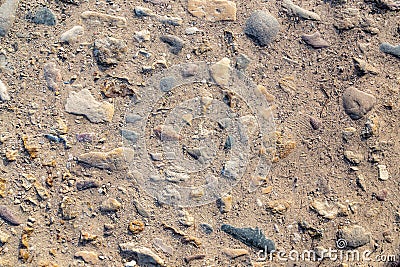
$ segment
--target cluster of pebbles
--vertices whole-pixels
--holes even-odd
[[[390,155],[396,160],[399,139],[397,118],[398,110],[400,44],[393,43],[392,31],[382,27],[382,13],[391,19],[399,15],[400,3],[394,0],[365,0],[356,5],[369,7],[371,13],[365,12],[346,0],[322,1],[314,8],[299,1],[261,1],[191,0],[186,1],[154,0],[134,1],[127,6],[117,1],[60,0],[47,6],[20,0],[2,0],[0,8],[0,153],[3,159],[0,172],[0,266],[184,266],[270,266],[257,260],[260,251],[267,253],[293,246],[300,249],[311,245],[317,255],[324,255],[330,245],[345,249],[370,248],[376,251],[400,245],[395,231],[399,231],[398,166],[389,160]],[[210,146],[188,147],[211,132],[220,132],[219,156],[234,154],[235,158],[208,169],[217,177],[225,177],[227,184],[212,196],[209,205],[180,205],[180,190],[155,187],[146,191],[147,179],[174,185],[190,180],[185,170],[165,168],[172,147],[162,154],[163,141],[181,142],[183,138],[174,125],[196,126],[194,115],[178,113],[179,122],[173,121],[170,126],[153,123],[158,119],[165,119],[176,104],[192,94],[195,89],[201,115],[219,98],[218,114],[232,109],[242,114],[238,120],[252,138],[242,141],[251,147],[249,151],[236,146],[245,135],[223,135],[231,121],[222,119],[213,126],[199,126],[188,146],[176,148],[189,160],[204,165],[212,163]],[[306,80],[315,85],[316,79],[317,75],[322,94],[298,92]],[[368,221],[381,214],[381,223],[391,222],[387,229],[372,229]],[[208,192],[192,187],[187,198],[201,199]],[[181,99],[174,90],[187,80],[202,84],[181,89]],[[321,165],[301,168],[295,167],[305,158]],[[296,69],[311,69],[300,80],[292,76]],[[139,145],[156,148],[157,152],[137,153]],[[151,128],[140,133],[126,126],[140,125]],[[352,47],[341,47],[342,38],[351,38]],[[335,147],[318,148],[314,143],[331,142]],[[383,80],[390,83],[375,90],[369,88]],[[334,188],[322,176],[340,180]],[[244,162],[243,152],[250,152],[250,168]],[[384,58],[390,66],[382,67],[376,58]],[[184,62],[181,69],[175,73],[173,65]],[[384,103],[383,97],[388,86],[391,94]],[[272,128],[272,116],[276,116],[277,129]],[[228,91],[236,86],[243,95]],[[262,158],[261,169],[252,161]],[[322,105],[318,115],[313,106]],[[269,164],[273,164],[272,174],[268,174]],[[163,69],[165,73],[158,77],[156,72]],[[143,103],[152,110],[141,110]],[[306,116],[306,124],[297,122]],[[147,133],[146,140],[140,138],[142,133]],[[343,174],[352,177],[344,182]],[[220,89],[210,92],[215,84]],[[144,165],[147,157],[152,165]],[[327,58],[336,64],[324,63]],[[252,81],[242,78],[246,73]],[[370,206],[362,205],[363,198]],[[364,36],[362,41],[353,36]],[[217,63],[190,63],[204,61]],[[289,112],[296,122],[290,121]]]

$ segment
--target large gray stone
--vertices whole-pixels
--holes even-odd
[[[244,32],[257,43],[261,46],[265,46],[272,42],[275,38],[279,31],[280,25],[276,18],[269,13],[265,11],[257,10],[251,14],[249,18],[246,22]]]
[[[353,87],[349,87],[344,91],[343,96],[343,104],[345,111],[352,119],[356,120],[361,118],[373,108],[376,103],[376,98],[372,95],[361,91]]]
[[[6,35],[10,29],[15,19],[15,15],[19,2],[19,0],[6,0],[0,8],[0,37],[2,37]]]

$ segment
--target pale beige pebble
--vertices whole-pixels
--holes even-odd
[[[183,225],[187,227],[189,227],[193,225],[195,221],[194,217],[187,211],[183,210],[180,210],[178,213],[179,218],[178,221]]]
[[[322,202],[317,200],[314,200],[310,205],[310,207],[314,210],[321,216],[327,219],[332,219],[336,217],[338,215],[339,211],[338,207],[329,205],[326,201]]]
[[[121,147],[112,150],[108,152],[90,152],[82,154],[78,157],[78,162],[80,162],[88,165],[94,167],[101,169],[106,169],[112,171],[118,170],[124,167],[126,162],[131,162],[133,158],[134,154],[134,150],[129,148]]]
[[[115,212],[119,210],[122,206],[122,204],[117,200],[113,198],[108,198],[101,203],[100,210],[104,212]]]
[[[90,234],[89,232],[82,230],[81,229],[80,237],[80,241],[83,242],[88,242],[95,241],[98,237],[98,235]]]
[[[163,240],[159,238],[154,238],[153,241],[153,245],[157,248],[161,249],[164,253],[166,253],[170,255],[173,255],[173,250],[174,252],[173,248],[165,244]]]
[[[10,237],[11,236],[6,233],[0,230],[0,246],[2,246],[9,241]]]
[[[154,128],[154,133],[159,137],[161,141],[176,141],[181,140],[181,135],[170,125],[159,125]]]
[[[191,190],[190,195],[190,197],[193,199],[197,199],[203,197],[205,195],[204,188],[198,188]]]
[[[84,29],[83,27],[78,25],[79,26],[75,26],[70,29],[62,34],[60,38],[61,43],[62,42],[68,43],[70,44],[75,43],[79,40],[77,39],[81,37],[84,35]]]
[[[9,101],[11,99],[9,94],[8,91],[8,86],[0,80],[0,100],[3,101]]]
[[[364,158],[362,154],[353,152],[354,151],[347,150],[345,151],[344,152],[344,157],[351,163],[357,165],[361,163]]]
[[[316,13],[305,9],[300,7],[299,6],[294,4],[291,0],[283,0],[282,2],[282,6],[286,8],[291,13],[304,19],[310,20],[314,20],[319,21],[321,20],[320,16]]]
[[[109,26],[114,26],[122,28],[127,26],[127,21],[125,17],[119,16],[110,15],[93,11],[86,11],[81,14],[81,18],[85,21],[91,20],[92,21],[98,21],[109,24],[107,25]]]
[[[188,10],[194,17],[204,18],[208,21],[214,22],[219,21],[236,21],[236,14],[237,10],[235,2],[230,1],[226,0],[188,0]]]
[[[246,255],[250,254],[249,253],[246,249],[237,249],[225,248],[221,251],[230,258],[233,259]]]
[[[282,214],[287,211],[290,207],[292,203],[291,201],[283,199],[281,199],[277,200],[269,201],[267,204],[267,209],[272,211],[273,213],[277,213]]]
[[[62,219],[66,220],[70,220],[74,219],[78,216],[79,212],[76,199],[68,196],[65,196],[62,200],[60,204],[60,208]]]
[[[232,206],[233,198],[231,194],[227,194],[226,196],[220,198],[219,201],[219,205],[221,213],[227,213],[231,211],[232,210]]]
[[[355,67],[363,74],[371,74],[376,75],[379,73],[376,67],[375,67],[366,61],[358,58],[357,57],[353,57],[354,63],[355,63]]]
[[[96,265],[99,264],[99,260],[98,255],[96,252],[91,251],[87,251],[83,250],[84,251],[79,251],[74,254],[74,257],[78,258],[82,258],[85,263],[90,264]]]
[[[266,101],[270,102],[274,102],[275,100],[275,96],[274,96],[268,92],[265,86],[261,85],[257,85],[254,92],[257,97],[261,97],[265,99]]]
[[[230,75],[230,59],[229,59],[225,57],[210,67],[211,75],[214,80],[217,84],[221,86],[226,87],[229,85]]]
[[[192,125],[193,115],[189,113],[187,114],[182,115],[182,120],[189,125]]]
[[[111,122],[114,114],[114,107],[111,103],[104,101],[100,102],[95,100],[95,99],[87,88],[82,90],[78,92],[73,91],[69,93],[65,107],[65,110],[69,113],[80,115],[85,115],[90,121],[94,123],[107,122]]]
[[[162,266],[162,267],[166,266],[164,260],[150,249],[146,247],[138,247],[138,244],[135,242],[129,242],[127,243],[123,243],[119,244],[120,252],[127,255],[133,256],[134,258],[137,262],[139,266]]]
[[[41,201],[42,200],[47,200],[49,198],[49,194],[46,188],[40,183],[36,181],[34,184],[34,187]]]
[[[389,173],[387,169],[386,165],[378,165],[377,168],[378,166],[379,178],[380,180],[385,181],[389,179]]]
[[[151,38],[150,31],[148,30],[142,30],[140,31],[136,31],[133,36],[136,41],[140,43],[143,42],[150,41],[150,36]]]

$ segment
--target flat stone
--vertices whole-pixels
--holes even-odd
[[[204,32],[196,27],[189,27],[185,29],[185,34],[187,35],[191,35],[195,34],[199,32]]]
[[[193,217],[188,211],[182,210],[178,212],[178,218],[179,216],[178,222],[187,227],[189,227],[193,225],[195,221],[194,217]]]
[[[227,160],[224,165],[223,170],[222,168],[221,174],[227,178],[234,180],[237,180],[235,179],[239,178],[239,174],[240,168],[238,160]]]
[[[302,35],[301,37],[306,43],[314,48],[325,48],[330,46],[330,44],[322,38],[322,36],[318,31],[314,33],[309,35]]]
[[[35,13],[31,19],[31,21],[37,24],[43,24],[48,26],[52,26],[56,25],[56,19],[54,14],[49,8],[45,7],[39,7],[35,12]]]
[[[82,258],[83,261],[88,264],[92,264],[95,265],[99,263],[98,253],[91,251],[79,251],[74,254],[74,257],[78,258]]]
[[[231,194],[227,194],[226,196],[222,197],[218,200],[218,205],[221,213],[227,213],[231,211],[232,209],[232,205],[233,199]]]
[[[107,38],[97,39],[94,43],[93,53],[99,65],[108,66],[118,64],[119,61],[123,59],[127,50],[127,45],[125,41],[121,39],[117,39],[112,37],[105,37]]]
[[[229,59],[225,57],[218,62],[211,66],[210,69],[211,75],[214,80],[218,85],[227,87],[229,85],[230,75],[230,61]]]
[[[206,19],[208,21],[214,22],[219,21],[236,21],[236,12],[237,10],[236,5],[234,2],[226,0],[188,0],[188,10],[193,16]]]
[[[170,246],[166,245],[162,239],[158,238],[154,238],[153,241],[153,245],[161,250],[165,253],[170,254],[168,255],[173,255],[173,253],[174,249]]]
[[[133,37],[134,37],[134,38],[137,42],[142,43],[140,42],[150,41],[150,31],[146,30],[142,30],[140,31],[136,31]]]
[[[0,7],[0,37],[4,37],[8,32],[12,26],[15,20],[15,14],[18,7],[19,1],[20,0],[6,0]]]
[[[69,113],[80,115],[85,115],[90,121],[94,123],[109,122],[112,120],[114,113],[114,106],[108,102],[105,101],[101,102],[95,100],[88,89],[84,89],[76,93],[73,91],[69,93],[65,107],[65,110]]]
[[[139,266],[163,267],[166,266],[164,260],[148,248],[146,247],[137,247],[137,243],[135,242],[131,242],[127,243],[123,243],[119,244],[119,249],[120,247],[121,254],[124,254],[128,256],[133,256],[135,261],[136,261]]]
[[[247,255],[249,254],[248,250],[244,249],[239,249],[225,248],[222,250],[222,254],[223,253],[229,257],[229,258],[234,259],[242,256]]]
[[[167,92],[171,91],[174,87],[176,83],[176,81],[175,77],[171,76],[167,76],[169,77],[165,77],[160,80],[160,90],[163,92]]]
[[[93,23],[99,23],[107,24],[107,26],[123,28],[124,27],[126,27],[127,23],[127,21],[125,17],[110,15],[102,13],[91,11],[86,11],[81,14],[81,18],[86,22]]]
[[[48,88],[53,91],[59,91],[59,83],[62,81],[61,72],[59,68],[57,68],[56,63],[52,62],[51,62],[44,64],[44,77],[46,81]]]
[[[376,75],[378,74],[378,70],[372,65],[368,63],[368,62],[358,58],[354,57],[353,60],[355,64],[356,69],[361,73],[361,75],[367,74],[371,74]]]
[[[125,129],[121,129],[121,135],[127,140],[133,143],[136,143],[139,137],[139,134],[133,131]]]
[[[112,150],[108,152],[90,152],[82,154],[78,157],[78,162],[86,164],[90,166],[95,167],[101,169],[106,169],[112,171],[118,170],[124,167],[125,160],[128,161],[132,159],[134,154],[134,150],[129,148],[120,147]]]
[[[11,99],[9,94],[8,91],[8,86],[0,80],[0,100],[3,101],[9,101]]]
[[[155,14],[151,9],[139,6],[135,6],[137,7],[134,7],[134,12],[137,17],[143,17],[150,16],[154,16]]]
[[[380,51],[384,52],[384,53],[392,55],[397,57],[400,58],[400,45],[395,46],[390,44],[391,43],[382,43],[380,46]]]
[[[265,11],[257,10],[251,14],[248,20],[246,21],[244,30],[245,34],[255,41],[259,46],[265,46],[269,44],[274,40],[278,33],[280,29],[280,25],[276,18],[269,13]]]
[[[386,165],[378,165],[379,177],[380,180],[385,181],[389,179],[389,173],[387,169]]]
[[[366,232],[366,230],[362,227],[358,225],[354,225],[350,226],[344,227],[337,232],[337,240],[342,239],[346,241],[346,248],[355,248],[360,247],[369,243],[370,241],[370,234]]]
[[[325,200],[325,202],[317,201],[319,200],[315,200],[311,203],[310,207],[315,211],[321,216],[327,219],[333,219],[338,215],[339,211],[338,207],[329,205]]]
[[[344,152],[344,156],[346,160],[353,164],[357,165],[361,163],[364,158],[362,154],[353,152],[354,151],[347,150],[345,151]]]
[[[319,15],[316,13],[302,8],[297,5],[296,5],[290,0],[283,0],[282,5],[284,7],[288,10],[291,14],[307,20],[314,20],[319,21],[321,20]]]
[[[84,28],[81,26],[75,26],[70,29],[62,34],[60,38],[60,41],[66,43],[73,44],[71,43],[76,43],[80,37],[84,35]]]
[[[212,226],[208,224],[204,223],[200,224],[199,226],[202,232],[208,235],[212,233],[214,230]]]
[[[169,45],[170,47],[170,52],[176,55],[180,53],[184,45],[184,41],[180,38],[176,36],[172,35],[162,35],[160,38],[161,41]]]
[[[248,246],[268,252],[275,250],[275,243],[271,240],[266,238],[261,229],[257,228],[238,228],[228,224],[224,224],[221,226],[221,230]]]
[[[93,188],[97,188],[100,187],[100,183],[96,180],[78,180],[76,183],[76,187],[78,191],[81,191]]]
[[[174,26],[181,26],[183,22],[183,19],[179,17],[174,17],[165,15],[163,16],[158,16],[158,20],[163,24]]]
[[[336,11],[335,16],[335,20],[334,25],[336,29],[341,30],[348,30],[353,28],[357,26],[359,26],[361,19],[360,10],[355,8],[347,8],[342,10],[342,9]]]
[[[344,91],[342,99],[343,99],[343,105],[346,113],[354,120],[360,119],[371,110],[374,106],[376,102],[376,98],[372,95],[361,91],[353,87],[349,87]]]

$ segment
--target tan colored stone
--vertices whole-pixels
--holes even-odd
[[[78,258],[82,258],[84,262],[88,264],[92,264],[95,265],[99,263],[98,255],[96,252],[88,251],[79,251],[75,253],[74,257]]]
[[[232,209],[232,195],[229,194],[223,197],[219,200],[219,204],[221,213],[227,213],[231,211]]]
[[[85,164],[101,169],[105,169],[113,171],[121,169],[123,167],[125,160],[130,161],[134,154],[134,150],[128,148],[120,147],[112,150],[108,152],[90,152],[82,154],[78,157],[78,161]]]
[[[271,210],[274,213],[279,213],[281,214],[287,211],[290,207],[292,203],[291,202],[283,199],[280,200],[274,200],[267,203],[267,209]]]
[[[209,21],[215,22],[216,21],[236,21],[236,12],[237,10],[235,2],[224,0],[188,0],[188,10],[194,17],[204,18]]]
[[[121,208],[122,204],[117,200],[113,198],[109,198],[105,200],[104,200],[101,205],[100,210],[106,212],[115,212],[119,210]]]
[[[221,86],[228,86],[230,77],[230,60],[226,57],[221,60],[210,67],[212,77],[217,84]]]
[[[233,259],[237,258],[241,256],[248,255],[249,252],[245,249],[237,249],[225,248],[221,251],[230,258]]]

